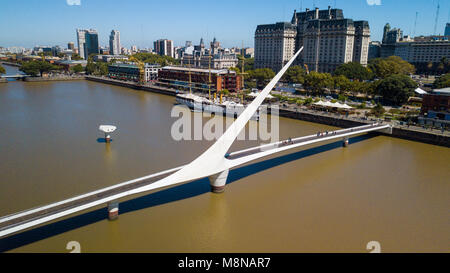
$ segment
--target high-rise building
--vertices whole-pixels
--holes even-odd
[[[403,32],[400,28],[395,28],[391,29],[391,27],[389,23],[387,23],[384,28],[383,32],[383,36],[382,43],[380,49],[380,57],[384,57],[383,58],[391,56],[395,54],[395,44],[400,41],[403,37]]]
[[[219,52],[220,46],[220,42],[217,41],[215,37],[214,37],[213,41],[210,43],[211,51],[212,54],[217,54]]]
[[[90,29],[89,30],[77,29],[77,36],[79,55],[86,60],[89,56],[91,54],[99,54],[98,34],[96,30]]]
[[[374,42],[370,42],[369,47],[368,60],[370,60],[375,58],[379,58],[380,57],[381,43],[378,41],[372,41]]]
[[[85,59],[85,49],[84,51],[85,45],[85,30],[78,29],[76,30],[77,34],[77,39],[78,53],[81,58]]]
[[[450,36],[450,23],[447,23],[445,28],[444,35],[445,36]]]
[[[120,34],[120,32],[116,30],[112,30],[109,38],[110,54],[113,55],[120,55],[121,53]]]
[[[255,68],[270,68],[275,71],[279,71],[284,65],[295,53],[295,42],[297,31],[296,26],[288,22],[280,22],[275,24],[258,25],[255,34],[255,60],[254,64]]]
[[[255,67],[270,67],[277,71],[281,68],[286,61],[298,50],[303,46],[303,52],[296,61],[297,64],[306,64],[310,70],[325,72],[332,72],[340,65],[347,62],[357,62],[367,66],[370,37],[370,29],[367,21],[354,21],[351,19],[345,19],[341,9],[334,9],[329,8],[321,11],[317,8],[313,10],[306,9],[306,12],[295,12],[290,23],[279,23],[274,25],[262,25],[258,26],[255,34]],[[281,26],[283,25],[283,39],[280,39],[280,30],[275,25]]]
[[[68,49],[70,50],[74,50],[75,48],[75,47],[73,42],[69,42],[68,45]]]
[[[154,42],[154,52],[162,56],[168,56],[172,57],[174,56],[173,51],[174,46],[173,45],[173,40],[161,39]]]
[[[415,65],[420,68],[421,62],[424,66],[429,63],[438,63],[444,58],[450,58],[450,41],[443,36],[429,36],[427,37],[417,37],[412,41],[401,41],[395,44],[395,50],[393,55],[398,56],[407,61]]]

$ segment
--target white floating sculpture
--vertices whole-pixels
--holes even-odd
[[[112,125],[100,125],[99,128],[99,130],[105,133],[105,140],[106,142],[110,142],[111,140],[111,138],[109,134],[115,131],[117,127]]]

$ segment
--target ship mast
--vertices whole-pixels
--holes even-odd
[[[209,100],[211,100],[211,52],[209,55],[209,66],[208,64],[209,68],[209,82],[208,86],[209,90]]]
[[[242,57],[241,70],[241,79],[242,83],[241,96],[241,102],[243,105],[243,94],[245,86],[244,83],[244,75],[245,73],[244,68],[245,56],[245,52],[243,42],[242,40],[241,57]]]
[[[188,67],[189,83],[189,93],[192,94],[192,90],[191,79],[191,72],[190,65],[190,61],[189,59]]]

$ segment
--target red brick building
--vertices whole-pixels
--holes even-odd
[[[205,91],[209,90],[208,83],[209,85],[209,76],[211,76],[211,91],[220,91],[224,89],[234,92],[238,91],[242,89],[242,76],[231,70],[225,69],[220,70],[214,69],[206,69],[192,68],[169,66],[165,66],[158,73],[158,82],[163,85],[177,89],[184,89],[189,88],[189,76],[190,78],[191,86],[193,90],[201,91]]]

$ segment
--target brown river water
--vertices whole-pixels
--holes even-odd
[[[450,238],[450,152],[448,148],[382,136],[364,135],[350,139],[349,148],[343,148],[339,142],[316,144],[269,157],[231,171],[223,194],[210,193],[207,179],[127,198],[120,205],[120,215],[117,221],[108,221],[103,206],[0,240],[0,251],[23,252],[69,252],[65,245],[71,241],[80,242],[82,252],[370,252],[365,248],[369,241],[379,241],[382,252],[449,252]],[[31,83],[15,81],[0,85],[0,216],[57,201],[124,181],[188,163],[209,147],[212,141],[174,141],[169,131],[176,118],[169,117],[176,98],[151,93],[86,81]],[[313,134],[333,127],[290,119],[280,118],[280,138],[285,138]],[[113,124],[118,127],[110,144],[98,142],[102,135],[98,130],[99,124]],[[236,141],[231,151],[258,145],[259,141]]]

